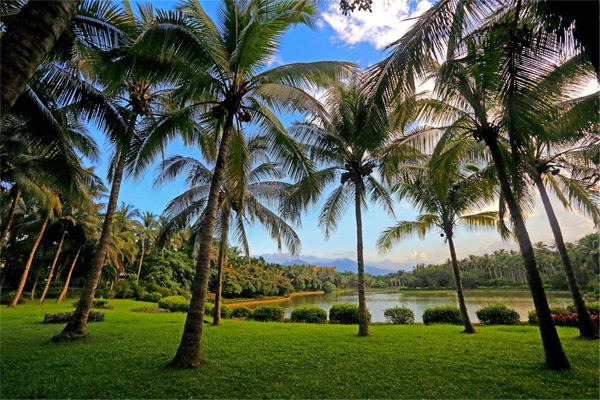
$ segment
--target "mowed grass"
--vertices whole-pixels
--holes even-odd
[[[45,325],[41,323],[45,312],[67,311],[72,309],[70,300],[60,305],[48,304],[41,307],[31,303],[13,309],[1,308],[1,379],[0,398],[9,398],[434,398],[599,398],[599,342],[577,339],[577,329],[561,328],[559,332],[574,369],[567,371],[551,371],[543,367],[543,352],[538,330],[534,327],[480,327],[478,335],[463,335],[459,326],[371,326],[371,338],[357,337],[357,326],[319,325],[225,321],[221,327],[206,326],[203,341],[203,364],[195,370],[172,371],[164,368],[177,350],[186,314],[147,314],[131,312],[130,308],[153,305],[129,300],[113,300],[114,310],[105,310],[106,322],[89,324],[90,338],[72,343],[52,343],[49,338],[62,330],[63,325]]]

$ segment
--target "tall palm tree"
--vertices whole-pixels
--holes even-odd
[[[399,177],[399,182],[393,186],[393,191],[397,193],[399,200],[408,199],[420,213],[415,221],[400,221],[394,226],[386,229],[378,239],[377,246],[382,251],[387,251],[396,243],[407,237],[417,234],[423,238],[429,230],[439,228],[449,248],[461,315],[466,334],[476,332],[470,320],[463,291],[458,260],[454,243],[455,227],[459,222],[471,228],[483,227],[488,228],[497,226],[499,221],[498,212],[484,211],[473,214],[494,200],[496,183],[494,178],[489,172],[471,164],[449,163],[440,163],[439,166],[434,158],[430,163],[428,170],[419,173],[403,174]]]
[[[292,179],[303,177],[311,172],[310,162],[300,148],[291,141],[285,129],[273,111],[319,111],[320,104],[304,90],[311,86],[327,86],[342,76],[348,76],[354,68],[353,64],[333,62],[297,63],[264,70],[269,60],[276,52],[283,34],[289,27],[300,23],[314,26],[315,3],[311,0],[301,0],[260,2],[222,1],[218,25],[205,13],[198,1],[191,0],[178,7],[178,12],[157,17],[158,23],[147,28],[133,47],[135,52],[156,55],[163,60],[175,60],[186,67],[178,72],[182,83],[179,88],[171,93],[177,109],[157,119],[137,153],[138,173],[142,171],[157,154],[167,140],[181,132],[189,142],[203,141],[218,152],[208,197],[190,306],[180,346],[170,366],[174,368],[196,367],[200,362],[201,339],[213,235],[218,205],[219,190],[222,184],[232,133],[244,123],[252,122],[262,129],[277,159],[283,163]]]
[[[245,225],[257,221],[266,228],[281,250],[283,242],[291,254],[298,255],[300,250],[300,240],[291,226],[282,218],[270,209],[278,207],[284,199],[291,184],[278,181],[285,176],[280,166],[271,161],[266,151],[267,147],[263,137],[255,136],[246,141],[243,132],[236,131],[233,135],[226,166],[224,181],[220,190],[217,226],[220,238],[217,265],[217,284],[215,302],[214,325],[221,325],[221,298],[222,276],[229,246],[228,237],[231,226],[239,242],[248,257],[250,253]],[[171,220],[160,232],[163,240],[174,232],[178,232],[196,218],[193,230],[196,236],[202,227],[207,195],[210,189],[211,170],[195,159],[179,156],[171,156],[159,165],[156,183],[161,184],[183,173],[187,174],[186,180],[192,187],[171,201],[167,206],[164,214]]]
[[[137,239],[141,244],[141,252],[137,272],[137,280],[139,281],[141,273],[145,251],[147,247],[151,247],[155,242],[158,232],[158,225],[156,217],[152,212],[144,212],[136,225],[136,233]]]

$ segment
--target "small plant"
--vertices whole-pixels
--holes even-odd
[[[98,299],[93,299],[91,308],[100,309],[113,309],[113,306],[106,299],[102,298],[96,298]],[[77,308],[79,301],[75,301],[72,305],[73,307]]]
[[[568,308],[560,307],[550,307],[550,311],[552,316],[558,315],[563,314],[568,314],[569,312],[570,311],[566,309]],[[528,314],[528,323],[533,325],[537,325],[537,315],[536,310],[531,310]]]
[[[595,314],[600,314],[600,302],[596,301],[590,301],[586,302],[586,307],[590,313],[590,314],[594,315]],[[572,313],[577,313],[576,307],[575,307],[573,303],[571,303],[566,306],[567,310]]]
[[[252,314],[252,318],[257,321],[266,322],[282,322],[284,318],[284,309],[277,305],[266,305],[264,306],[260,306],[255,308]]]
[[[423,321],[425,325],[436,324],[455,324],[459,325],[463,323],[460,314],[460,310],[455,306],[448,305],[446,306],[437,306],[431,307],[426,309],[423,315]]]
[[[67,323],[71,321],[73,317],[75,312],[74,311],[70,312],[50,313],[45,313],[43,323]],[[103,322],[105,318],[105,314],[101,312],[90,311],[88,318],[88,322]]]
[[[158,303],[163,297],[162,293],[156,292],[146,292],[141,298],[141,300],[147,302]]]
[[[393,324],[410,324],[414,322],[414,312],[410,309],[406,307],[397,306],[390,308],[384,310],[384,316],[387,320]]]
[[[189,301],[182,296],[170,296],[161,299],[158,303],[159,308],[167,309],[173,312],[187,312],[189,309]]]
[[[520,321],[520,315],[513,309],[509,308],[503,303],[491,303],[486,305],[477,311],[476,314],[480,322],[487,325],[517,325]]]
[[[247,319],[251,318],[253,312],[252,311],[249,307],[241,306],[240,307],[236,307],[232,309],[232,313],[231,318],[236,319]]]
[[[342,324],[359,324],[359,319],[358,315],[359,308],[358,304],[340,303],[338,304],[334,304],[329,311],[329,318],[331,323]],[[371,314],[367,310],[367,317],[370,324],[371,318]]]
[[[333,283],[329,282],[325,282],[322,287],[325,293],[330,293],[335,292],[337,288],[336,287]]]
[[[132,312],[149,313],[170,313],[171,311],[167,309],[160,308],[154,307],[141,307],[137,308],[132,308],[131,310]]]
[[[327,312],[323,309],[319,307],[315,306],[306,305],[298,307],[292,311],[291,316],[291,322],[313,323],[320,324],[326,323],[327,319]]]

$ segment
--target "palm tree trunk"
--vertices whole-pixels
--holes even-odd
[[[362,226],[361,197],[363,190],[363,183],[361,178],[358,178],[355,183],[356,188],[355,193],[355,210],[357,233],[357,253],[358,275],[359,320],[359,336],[370,336],[369,323],[366,304],[366,292],[364,274],[363,238]]]
[[[127,152],[126,148],[121,150],[113,176],[113,180],[106,213],[100,238],[98,244],[98,249],[94,258],[83,288],[81,296],[73,318],[66,326],[60,334],[53,337],[53,341],[73,340],[86,337],[88,333],[86,329],[89,314],[98,282],[100,278],[111,237],[115,211],[117,206],[120,187],[121,185]],[[128,131],[130,138],[135,126],[136,116],[134,115],[130,124]]]
[[[65,237],[67,232],[65,230],[62,235],[52,264],[49,273],[46,284],[43,291],[41,296],[38,302],[38,305],[43,305],[46,296],[53,276],[54,270],[64,242]]]
[[[464,327],[465,327],[464,333],[472,334],[476,332],[471,322],[466,305],[462,284],[460,274],[459,267],[454,244],[453,239],[453,232],[450,230],[446,230],[446,236],[447,238],[451,256],[451,261],[455,279],[457,293],[459,302],[459,306]]]
[[[586,306],[566,247],[563,239],[562,232],[545,187],[541,178],[539,175],[535,175],[534,180],[540,194],[555,239],[556,245],[562,261],[566,275],[573,302],[577,311],[579,326],[580,336],[587,338],[597,338],[599,334],[598,328],[594,322]]]
[[[233,113],[229,112],[225,123],[216,163],[212,179],[201,233],[199,254],[192,289],[192,296],[180,345],[174,358],[169,365],[170,368],[190,368],[197,367],[201,361],[201,341],[210,266],[212,239],[218,205],[219,190],[223,181],[226,163],[233,126]]]
[[[495,165],[502,192],[509,209],[527,274],[527,279],[533,299],[538,318],[538,322],[543,344],[547,366],[553,369],[567,369],[571,367],[565,354],[555,326],[552,319],[546,295],[536,261],[532,245],[520,208],[514,195],[506,172],[506,168],[496,138],[485,138],[486,142]]]
[[[139,264],[137,274],[137,281],[139,281],[141,273],[142,265],[144,256],[145,248],[145,240],[142,240],[142,247],[141,256],[139,262]]]
[[[228,236],[229,224],[229,212],[227,207],[224,207],[222,211],[221,236],[221,240],[218,259],[217,272],[217,284],[215,300],[214,318],[213,325],[221,325],[221,314],[222,292],[222,277],[223,269],[227,255]]]
[[[38,281],[42,271],[44,269],[43,264],[48,248],[49,247],[45,247],[40,261],[40,266],[38,267],[34,283],[31,290],[30,295],[30,299],[28,300],[33,301],[34,299]]]
[[[37,238],[30,253],[29,257],[26,263],[25,268],[15,294],[7,307],[12,307],[16,306],[21,295],[28,276],[29,271],[31,267],[36,251],[43,236],[46,227],[50,218],[50,214],[47,214],[44,220],[41,228]]]
[[[81,250],[83,246],[83,243],[79,245],[79,246],[68,273],[65,283],[61,292],[56,302],[56,304],[60,304],[64,299],[66,296],[70,282],[71,276],[79,256]]]
[[[79,0],[57,0],[53,1],[29,1],[13,20],[5,22],[5,32],[2,36],[0,44],[3,53],[0,65],[1,109],[0,120],[4,118],[23,91],[38,67],[46,57],[77,11]]]
[[[9,231],[13,221],[21,194],[21,190],[17,187],[15,192],[10,210],[8,215],[4,229],[3,229],[0,241],[0,250],[3,249],[7,241]]]

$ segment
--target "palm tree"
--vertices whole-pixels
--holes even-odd
[[[416,234],[423,238],[432,229],[439,228],[449,247],[461,315],[466,333],[476,333],[471,322],[466,305],[460,275],[460,269],[454,243],[455,226],[460,222],[471,228],[482,227],[486,228],[498,226],[498,212],[484,211],[475,214],[471,213],[482,208],[494,199],[496,183],[488,170],[482,170],[473,164],[445,163],[437,164],[437,159],[431,159],[428,170],[418,173],[402,174],[392,190],[398,194],[399,200],[410,200],[414,207],[421,213],[415,221],[400,221],[394,226],[386,229],[378,239],[377,246],[382,251],[387,251],[396,243],[405,238]]]
[[[270,235],[277,243],[281,252],[283,242],[291,254],[300,254],[300,240],[292,228],[270,208],[277,207],[284,199],[291,184],[278,181],[285,176],[279,165],[271,161],[266,151],[267,147],[263,137],[255,136],[246,141],[243,132],[236,131],[233,135],[226,166],[224,181],[220,190],[217,228],[220,235],[217,265],[217,284],[215,302],[214,325],[221,325],[221,293],[223,269],[225,265],[229,246],[228,239],[230,228],[233,227],[239,243],[249,259],[250,251],[246,234],[245,223],[257,221],[266,228]],[[174,232],[178,232],[193,220],[197,219],[193,228],[196,237],[202,227],[207,195],[210,189],[211,170],[195,159],[179,156],[171,156],[159,165],[156,184],[162,184],[185,172],[191,188],[171,201],[167,206],[164,214],[171,220],[160,233],[163,241]]]
[[[367,207],[366,196],[370,195],[370,201],[379,203],[389,214],[393,215],[393,203],[387,190],[373,175],[374,171],[382,168],[380,156],[383,148],[392,144],[396,134],[402,130],[411,118],[399,118],[402,112],[391,115],[370,106],[370,101],[361,93],[360,78],[356,78],[353,82],[346,86],[337,86],[328,92],[327,114],[314,116],[311,120],[294,123],[289,129],[307,146],[307,151],[325,167],[317,174],[322,184],[318,191],[313,191],[306,183],[306,179],[296,184],[290,210],[296,212],[305,208],[308,204],[317,200],[321,192],[326,186],[339,180],[339,184],[331,193],[323,205],[319,219],[319,224],[324,230],[326,238],[331,235],[345,211],[350,200],[354,201],[357,235],[358,292],[359,300],[359,335],[368,337],[369,331],[365,291],[362,222],[362,210]],[[405,147],[399,144],[396,148],[396,153],[400,154]]]
[[[273,111],[319,111],[320,104],[304,90],[311,86],[327,86],[342,76],[348,76],[354,68],[353,64],[334,62],[298,63],[264,70],[268,61],[275,53],[284,32],[293,25],[301,23],[313,26],[316,8],[312,0],[302,0],[259,2],[222,1],[219,25],[206,15],[199,2],[191,0],[181,5],[176,13],[158,16],[156,24],[148,27],[133,47],[134,52],[155,55],[162,60],[176,60],[186,68],[177,71],[181,82],[179,88],[171,93],[176,109],[157,119],[137,152],[138,174],[144,169],[167,140],[180,132],[191,144],[200,141],[215,149],[220,140],[206,208],[190,308],[180,346],[170,366],[174,368],[194,367],[199,365],[205,301],[210,265],[210,254],[218,205],[219,190],[222,184],[231,137],[235,128],[240,128],[242,123],[252,122],[261,128],[276,158],[283,163],[292,179],[303,177],[311,172],[310,162],[300,148],[291,141],[285,129]]]
[[[145,251],[147,247],[151,247],[154,243],[156,239],[158,232],[158,225],[156,217],[153,213],[149,212],[144,212],[141,217],[140,220],[136,226],[136,235],[139,242],[141,242],[141,253],[137,273],[137,280],[139,281],[141,273]]]
[[[54,274],[55,268],[63,246],[66,237],[68,232],[73,226],[73,220],[72,216],[63,214],[60,219],[57,220],[54,225],[60,233],[60,239],[58,242],[53,260],[51,266],[50,270],[47,277],[47,281],[43,291],[38,302],[38,305],[43,305],[47,292],[48,292],[51,281]],[[52,225],[49,229],[53,229]]]

